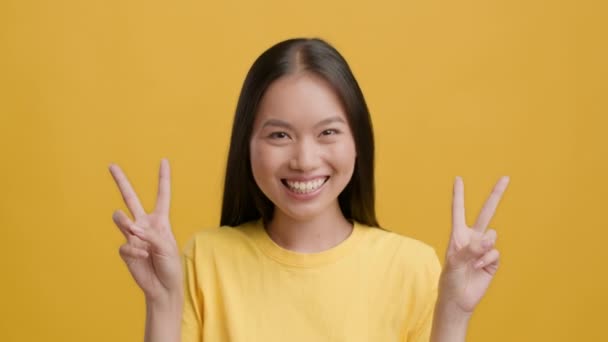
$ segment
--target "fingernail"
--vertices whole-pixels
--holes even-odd
[[[492,246],[493,242],[490,240],[482,240],[482,247],[487,248],[491,246]]]
[[[476,268],[480,268],[484,265],[484,261],[482,260],[480,260],[474,264],[475,269]]]

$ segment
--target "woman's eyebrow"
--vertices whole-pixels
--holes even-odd
[[[272,126],[281,127],[293,130],[293,127],[288,123],[284,121],[277,119],[269,119],[263,124],[262,128],[264,128],[268,126]]]
[[[264,128],[268,126],[280,127],[288,129],[293,130],[293,126],[286,122],[278,119],[269,119],[262,124],[262,128]],[[330,117],[322,120],[316,124],[315,125],[314,127],[317,127],[325,125],[336,122],[344,123],[345,124],[346,123],[344,119],[343,118],[338,116],[333,116],[335,117]]]
[[[346,123],[342,117],[338,116],[333,116],[335,117],[332,117],[322,120],[315,125],[315,127],[317,127],[325,125],[336,122],[338,122],[346,124]]]

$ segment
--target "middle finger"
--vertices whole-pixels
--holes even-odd
[[[483,207],[473,227],[476,231],[481,232],[485,231],[493,216],[499,203],[506,188],[509,182],[509,177],[504,176],[498,181]]]
[[[146,214],[136,194],[127,178],[118,165],[112,164],[109,169],[115,181],[118,186],[123,199],[129,210],[133,216],[136,220],[146,215]]]

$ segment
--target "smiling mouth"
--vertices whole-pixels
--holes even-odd
[[[331,177],[327,176],[325,177],[319,177],[319,178],[304,182],[298,181],[292,181],[285,179],[281,179],[281,182],[291,191],[296,193],[303,194],[311,193],[317,190],[323,186],[327,181]]]

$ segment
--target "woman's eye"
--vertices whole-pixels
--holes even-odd
[[[269,137],[272,139],[284,139],[290,137],[284,132],[274,132],[269,135]]]
[[[335,129],[327,129],[323,131],[322,131],[321,135],[325,136],[334,135],[340,133]]]

